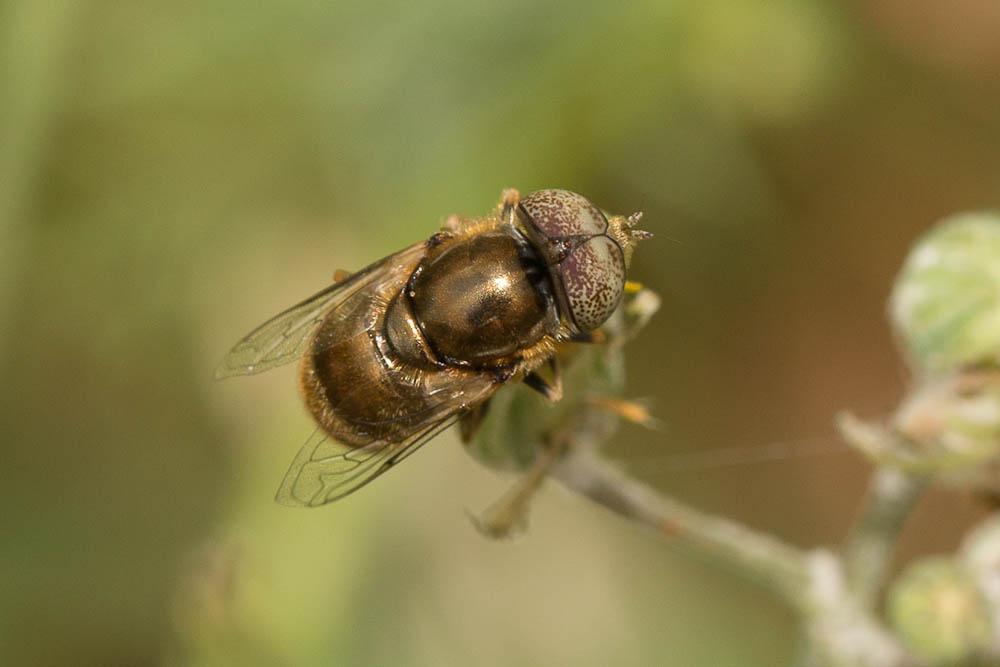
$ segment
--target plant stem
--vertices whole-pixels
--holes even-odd
[[[891,561],[891,556],[906,520],[926,487],[926,480],[897,468],[882,466],[877,469],[872,477],[862,513],[850,534],[844,548],[844,560],[849,590],[853,593],[860,608],[867,611],[874,609]]]
[[[859,606],[845,580],[842,561],[836,554],[823,550],[807,552],[772,536],[728,519],[699,511],[660,493],[626,474],[589,449],[579,448],[572,451],[554,470],[553,476],[570,489],[615,512],[709,555],[733,570],[766,584],[785,599],[802,615],[807,639],[802,664],[838,667],[910,667],[916,663],[873,615]],[[887,535],[887,547],[895,539]]]
[[[572,490],[621,515],[697,548],[736,570],[768,585],[798,607],[804,607],[809,586],[808,562],[805,552],[772,536],[754,530],[734,521],[697,510],[664,495],[629,476],[591,451],[582,448],[572,452],[555,468],[554,477]]]

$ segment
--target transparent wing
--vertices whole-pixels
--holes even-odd
[[[307,441],[292,463],[276,495],[276,501],[284,505],[294,506],[317,507],[337,500],[360,488],[386,472],[455,422],[460,417],[460,413],[452,413],[433,422],[403,441],[395,443],[378,441],[360,448],[352,448],[332,440],[322,429],[317,429]]]
[[[372,288],[408,269],[412,270],[423,253],[425,245],[421,242],[381,260],[357,272],[341,282],[332,285],[272,318],[255,329],[236,344],[225,357],[215,373],[217,379],[239,375],[256,374],[293,361],[301,357],[308,346],[311,333],[328,314],[356,296],[370,292]]]
[[[317,429],[304,445],[292,463],[276,495],[276,501],[286,505],[314,507],[334,501],[358,489],[396,465],[415,451],[421,446],[487,400],[503,384],[485,374],[471,377],[449,377],[436,376],[436,388],[432,395],[432,404],[423,417],[407,436],[385,435],[362,447],[352,447],[338,442],[321,429]]]

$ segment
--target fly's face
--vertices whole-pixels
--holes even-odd
[[[582,196],[563,190],[543,190],[522,198],[510,189],[494,214],[479,219],[452,217],[441,232],[350,275],[261,325],[233,348],[217,372],[218,377],[257,373],[298,359],[300,366],[300,386],[304,401],[319,426],[291,466],[277,496],[285,504],[315,506],[340,498],[388,470],[450,424],[462,420],[464,436],[478,423],[490,397],[506,382],[521,380],[554,400],[562,394],[554,359],[566,342],[598,339],[591,334],[613,313],[623,295],[626,268],[635,242],[647,235],[634,229],[637,218],[608,217]],[[537,372],[545,363],[553,367],[554,376],[546,380]]]

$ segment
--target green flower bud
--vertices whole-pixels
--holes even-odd
[[[902,641],[920,658],[933,663],[950,663],[973,655],[987,648],[991,638],[991,619],[989,606],[974,577],[956,561],[946,558],[930,558],[918,562],[907,569],[890,590],[888,605],[889,616]]]
[[[922,370],[934,373],[962,366],[1000,363],[1000,213],[965,213],[947,218],[919,241],[911,252],[897,281],[891,298],[890,313],[893,324],[914,363]]]
[[[965,567],[977,581],[978,587],[983,593],[991,608],[993,627],[992,650],[995,655],[1000,654],[1000,513],[978,525],[965,539],[960,551],[960,557]]]

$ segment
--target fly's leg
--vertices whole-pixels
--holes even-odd
[[[648,323],[652,317],[660,308],[661,300],[657,293],[639,283],[628,281],[625,287],[625,300],[622,310],[624,317],[624,325],[618,335],[609,336],[611,344],[621,346],[636,336]]]
[[[527,529],[530,503],[562,454],[566,447],[568,438],[559,436],[546,437],[546,445],[540,449],[533,465],[502,497],[487,508],[480,517],[469,516],[473,523],[482,535],[495,539],[507,539],[515,537]]]
[[[513,219],[514,210],[515,210],[520,201],[520,192],[512,188],[506,188],[501,194],[501,200],[497,206],[497,210],[500,216],[501,221],[511,223]],[[455,235],[459,234],[469,226],[479,223],[475,218],[465,218],[456,214],[452,214],[445,219],[441,226],[441,232],[450,235]]]
[[[594,333],[602,333],[610,349],[622,347],[641,331],[660,307],[660,298],[655,292],[636,282],[627,281],[625,285],[625,299],[617,325],[607,331],[601,330]],[[583,400],[589,405],[614,415],[629,422],[652,429],[658,429],[661,423],[650,414],[648,407],[642,402],[609,395],[593,395]]]
[[[552,380],[547,380],[535,371],[530,372],[525,376],[523,381],[525,385],[538,392],[548,400],[554,402],[561,400],[563,393],[562,375],[557,358],[553,356],[549,359],[548,364],[552,373]]]
[[[513,188],[507,188],[502,191],[500,203],[498,205],[501,220],[512,224],[513,220],[514,211],[518,205],[521,197],[519,191]]]
[[[661,422],[651,415],[647,406],[640,401],[624,399],[607,396],[594,396],[586,399],[587,404],[610,413],[629,422],[651,429],[658,429]]]
[[[590,344],[601,344],[608,341],[608,335],[599,329],[593,331],[576,333],[571,334],[568,340],[575,343]]]

